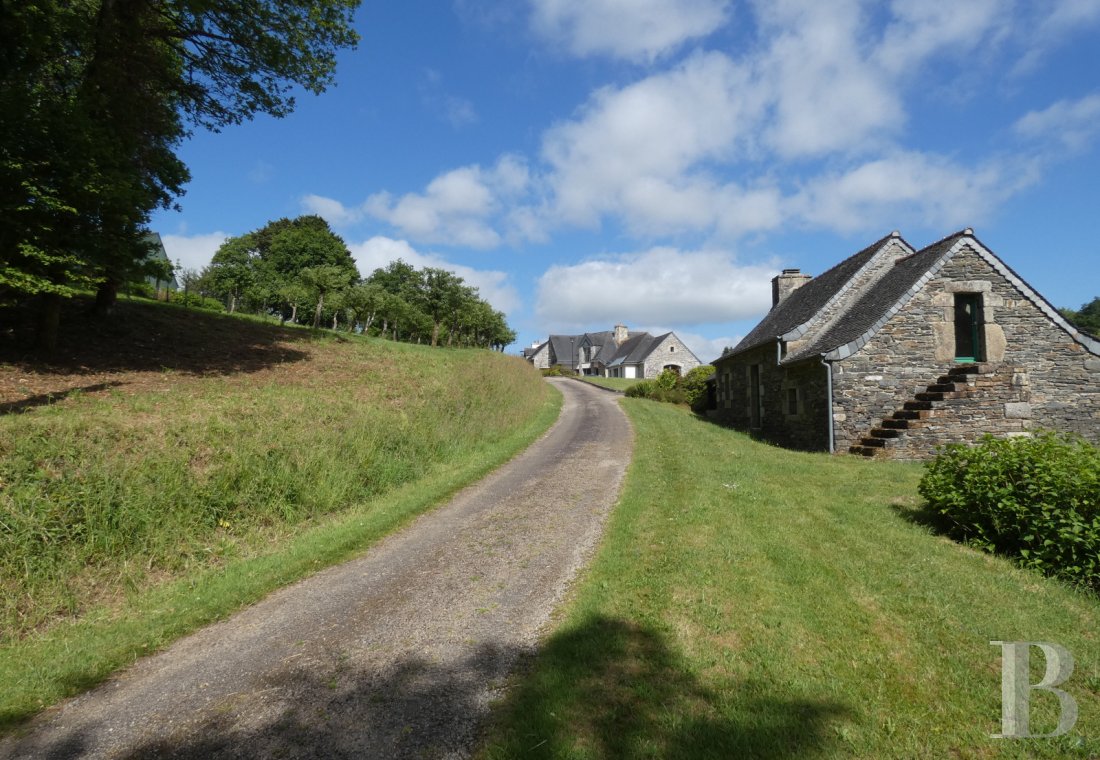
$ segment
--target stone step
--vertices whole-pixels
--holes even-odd
[[[905,430],[909,429],[918,423],[918,418],[899,418],[895,416],[900,413],[896,413],[894,418],[883,419],[881,425],[883,428],[897,430]],[[913,414],[910,412],[903,412],[903,414]]]
[[[860,442],[860,446],[869,447],[884,448],[888,442],[883,438],[863,437]]]
[[[949,375],[962,375],[981,374],[980,365],[976,364],[961,364],[951,368],[948,372]]]
[[[882,449],[870,447],[866,447],[859,445],[852,445],[849,449],[849,454],[859,455],[867,457],[873,457],[880,453]]]
[[[885,425],[886,420],[884,422],[884,427],[872,428],[870,435],[874,438],[884,438],[888,439],[897,438],[902,435],[902,431]]]
[[[929,409],[905,409],[896,411],[892,418],[896,420],[909,420],[913,421],[926,419],[932,416],[933,412]],[[916,404],[925,402],[908,402]]]
[[[933,409],[933,403],[929,400],[915,400],[913,401],[908,401],[903,404],[903,410],[914,411],[929,411]]]
[[[927,386],[926,391],[928,392],[955,393],[965,389],[965,384],[958,384],[952,381],[944,382],[941,381]]]

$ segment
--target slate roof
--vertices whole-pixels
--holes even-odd
[[[728,356],[762,345],[812,320],[871,259],[882,247],[898,236],[891,233],[801,286],[768,312],[762,321],[742,339]]]
[[[889,311],[933,266],[945,254],[963,237],[972,236],[971,232],[965,230],[953,234],[919,251],[897,260],[892,268],[854,302],[840,319],[809,344],[786,357],[786,363],[826,353],[856,340],[888,316]]]
[[[575,356],[577,343],[582,336],[560,335],[550,335],[549,340],[552,356],[552,361],[557,364],[564,364],[570,366],[575,366]]]
[[[898,236],[893,233],[850,257],[825,273],[797,289],[771,311],[732,351],[715,361],[720,362],[744,351],[764,344],[807,324],[810,336],[805,344],[783,357],[782,364],[789,364],[821,356],[828,360],[843,359],[860,349],[874,333],[938,272],[944,261],[961,240],[966,239],[996,269],[1055,322],[1091,351],[1100,355],[1100,343],[1069,325],[1051,304],[976,239],[972,230],[967,229],[952,234],[918,251],[896,259],[887,271],[863,291],[851,293],[840,315],[815,336],[813,322],[834,297],[843,294],[845,287],[884,245]]]
[[[586,338],[595,346],[600,346],[599,350],[592,355],[592,363],[599,363],[607,367],[641,363],[671,332],[655,336],[647,332],[628,332],[628,338],[622,344],[617,346],[614,341],[614,330],[576,335],[550,335],[549,340],[554,362],[574,366],[579,363],[565,359],[570,355],[571,339],[574,356],[578,353],[582,341]]]
[[[538,353],[546,347],[547,347],[548,341],[545,341],[537,346],[531,347],[527,347],[523,349],[522,354],[525,358],[530,358]]]

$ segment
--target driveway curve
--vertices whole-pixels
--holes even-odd
[[[571,380],[550,380],[564,395],[563,411],[554,426],[520,456],[352,561],[321,572],[272,595],[223,622],[209,626],[129,668],[101,686],[42,715],[25,735],[0,741],[0,757],[69,758],[227,757],[238,758],[460,758],[470,755],[489,705],[520,656],[533,651],[555,605],[595,548],[606,517],[616,499],[632,450],[632,430],[614,394]]]

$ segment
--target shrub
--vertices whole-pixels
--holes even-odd
[[[706,408],[707,394],[706,380],[716,371],[712,365],[701,365],[689,371],[682,380],[681,384],[687,403],[691,405],[694,411],[702,411]]]
[[[543,368],[541,371],[543,376],[549,377],[570,376],[574,374],[574,373],[564,366],[560,364],[556,364],[548,368]]]
[[[666,369],[656,376],[654,381],[657,387],[663,390],[673,390],[681,383],[681,376],[676,372],[670,369]]]
[[[188,308],[195,308],[221,312],[225,307],[219,300],[211,298],[205,298],[198,294],[194,293],[177,292],[173,294],[171,301],[176,304]]]
[[[656,388],[656,383],[652,380],[642,380],[632,385],[626,389],[625,394],[628,397],[643,398],[652,398],[653,393]]]
[[[949,535],[983,549],[1015,557],[1024,565],[1100,592],[1100,449],[1078,436],[1045,432],[1030,438],[996,439],[987,435],[974,447],[954,443],[943,448],[928,466],[918,490]]]

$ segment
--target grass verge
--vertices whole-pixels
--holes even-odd
[[[536,659],[498,707],[481,758],[707,758],[854,757],[883,758],[1098,757],[1100,748],[1100,600],[935,535],[919,524],[916,485],[922,470],[916,465],[791,452],[758,443],[665,404],[624,399],[636,431],[635,458],[598,555]],[[1063,688],[1075,697],[1079,708],[1077,728],[1054,739],[999,740],[1001,681],[1000,649],[992,640],[1056,642],[1074,654],[1077,669]],[[1033,691],[1031,723],[1033,732],[1053,731],[1058,713],[1055,695]],[[1031,684],[1042,678],[1043,657],[1034,651]]]
[[[611,378],[591,376],[579,376],[579,379],[589,383],[614,390],[623,391],[639,382],[639,379],[619,378]]]

